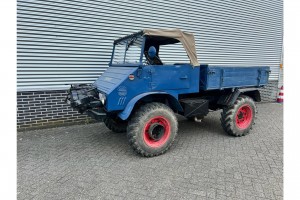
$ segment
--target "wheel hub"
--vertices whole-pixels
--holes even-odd
[[[171,131],[170,122],[165,117],[161,116],[156,116],[152,118],[149,121],[145,123],[144,131],[144,142],[150,147],[154,148],[158,148],[164,145],[168,140],[170,136],[170,129]]]
[[[252,109],[248,104],[241,106],[238,110],[236,116],[236,124],[239,129],[244,129],[248,128],[252,121],[253,116]]]
[[[238,116],[237,114],[238,118],[239,119],[243,119],[244,117],[244,116],[243,112],[239,112]]]
[[[150,137],[151,138],[156,141],[160,140],[163,135],[165,131],[164,125],[163,127],[160,123],[154,123],[152,124],[151,124],[148,132]]]

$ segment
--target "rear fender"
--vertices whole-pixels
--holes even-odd
[[[165,92],[147,92],[149,93],[145,93],[138,95],[129,101],[124,110],[117,115],[123,120],[127,120],[130,115],[136,103],[140,100],[156,95],[161,95],[165,96],[168,101],[169,105],[173,110],[182,111],[183,111],[183,109],[175,96]]]
[[[260,92],[259,90],[253,90],[251,91],[244,91],[246,92],[241,91],[241,93],[250,97],[254,100],[254,101],[259,102],[261,101],[261,97]]]
[[[256,88],[245,88],[243,89],[235,89],[234,91],[227,94],[221,96],[219,99],[217,104],[221,105],[230,106],[234,104],[234,103],[240,95],[245,95],[250,97],[253,98],[254,101],[259,102],[261,101],[261,98],[259,90]]]

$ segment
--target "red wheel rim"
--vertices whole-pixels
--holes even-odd
[[[154,148],[158,148],[165,144],[169,138],[170,136],[171,126],[170,128],[170,123],[167,119],[162,116],[157,116],[152,118],[145,124],[145,126],[143,131],[144,133],[144,140],[147,145]]]
[[[240,129],[244,129],[248,128],[252,121],[253,116],[253,112],[251,106],[247,104],[242,106],[238,109],[236,116],[236,126]]]

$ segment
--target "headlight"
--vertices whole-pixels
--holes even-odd
[[[102,103],[104,106],[106,99],[106,98],[105,94],[99,93],[99,99]]]

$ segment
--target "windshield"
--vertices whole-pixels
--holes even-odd
[[[143,41],[143,37],[141,36],[137,36],[139,37],[135,37],[124,40],[115,44],[114,54],[112,60],[112,64],[139,64],[140,62],[141,53],[141,49]]]

